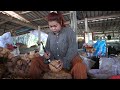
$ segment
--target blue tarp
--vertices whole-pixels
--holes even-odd
[[[95,49],[95,53],[94,51],[93,56],[105,56],[106,54],[106,41],[104,40],[97,40],[97,41],[93,46]]]

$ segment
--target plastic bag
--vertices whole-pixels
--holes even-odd
[[[91,68],[95,63],[96,62],[83,56],[79,56],[82,58],[84,64],[85,63],[87,67],[87,70],[91,69]]]

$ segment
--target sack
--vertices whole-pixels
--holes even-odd
[[[85,63],[87,67],[87,70],[90,70],[95,63],[96,62],[92,60],[87,58],[88,57],[80,56],[82,59],[84,64]]]

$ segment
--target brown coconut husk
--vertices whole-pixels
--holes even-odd
[[[49,71],[49,67],[48,64],[44,64],[43,60],[44,62],[44,58],[40,56],[38,57],[39,56],[32,58],[30,67],[29,72],[31,78],[34,79],[41,79],[43,74],[41,73]]]
[[[7,68],[4,64],[0,64],[0,80],[2,78],[7,69]]]
[[[63,70],[62,70],[58,72],[54,72],[50,71],[44,74],[43,79],[72,79],[72,75],[70,73],[66,72]]]
[[[71,73],[74,79],[87,79],[87,66],[82,62],[82,58],[78,55],[75,57],[74,58],[72,61],[72,66]]]

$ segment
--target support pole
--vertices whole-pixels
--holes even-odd
[[[88,43],[89,42],[89,38],[88,25],[87,18],[85,18],[85,43]],[[86,38],[87,38],[87,39],[86,40]]]
[[[113,31],[113,38],[114,36],[114,29]]]
[[[88,32],[88,25],[87,18],[85,18],[85,32],[89,33]]]
[[[38,43],[39,47],[38,45],[39,53],[40,54],[41,41],[41,33],[40,26],[38,26]]]
[[[77,18],[76,11],[70,11],[70,16],[71,24],[70,22],[71,26],[71,27],[76,34],[76,38],[77,38],[77,33],[78,35],[77,30]],[[76,39],[77,41],[75,42],[78,42],[78,40]]]
[[[70,15],[71,23],[71,28],[73,28],[73,29],[77,34],[77,20],[76,11],[70,11]]]
[[[120,43],[120,28],[119,26],[118,31],[119,41]]]

